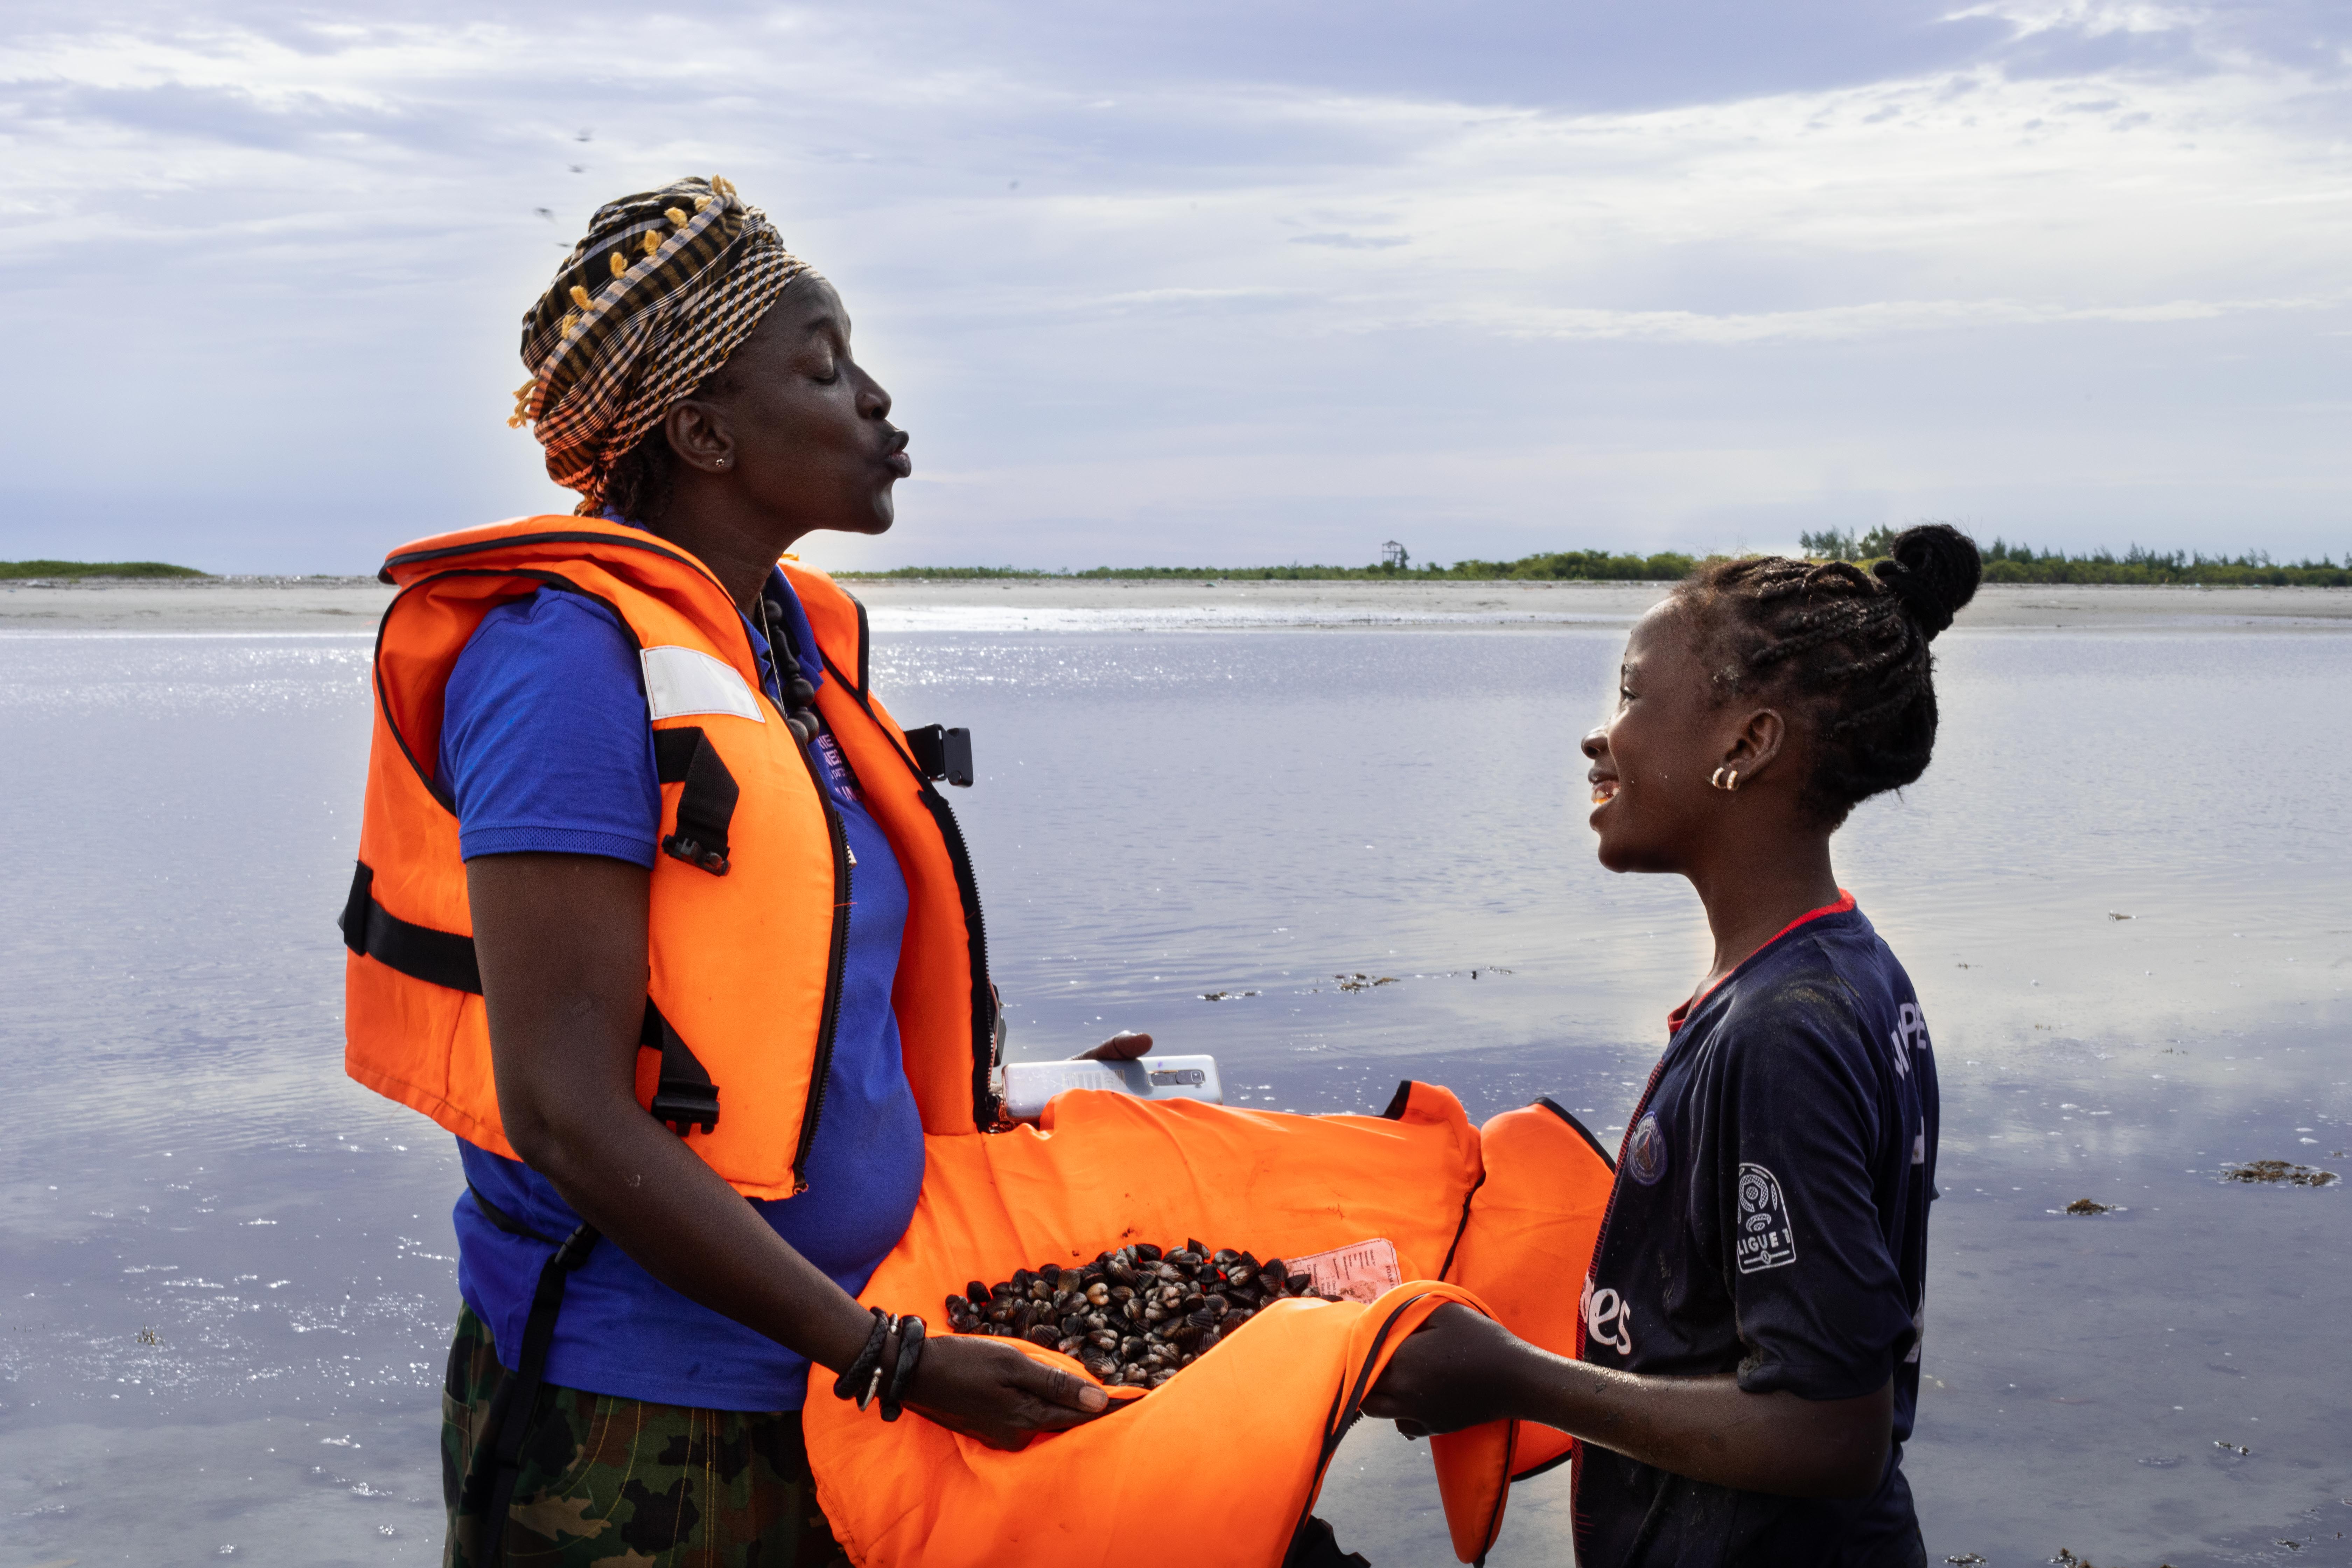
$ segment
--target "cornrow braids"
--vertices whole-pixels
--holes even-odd
[[[1982,574],[1979,552],[1971,539],[1947,524],[1927,524],[1906,530],[1892,542],[1890,556],[1867,574],[1851,563],[1750,557],[1703,565],[1674,591],[1719,701],[1766,695],[1790,701],[1811,733],[1814,765],[1800,796],[1803,810],[1833,828],[1864,799],[1916,782],[1929,763],[1938,721],[1928,645],[1972,597]]]

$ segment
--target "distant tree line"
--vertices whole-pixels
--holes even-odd
[[[2135,545],[2120,555],[2104,548],[2078,557],[2056,550],[2039,550],[1996,536],[1990,545],[1979,543],[1988,583],[2248,586],[2352,586],[2352,552],[2342,566],[2327,557],[2290,563],[2274,561],[2268,552],[2254,551],[2233,556],[2182,552],[2160,552]],[[1882,525],[1858,536],[1848,531],[1831,530],[1800,535],[1800,546],[1811,557],[1863,562],[1885,557],[1896,531]]]
[[[93,563],[47,560],[0,562],[0,580],[49,579],[96,577],[163,578],[199,578],[209,575],[196,569],[157,562]]]
[[[1468,559],[1444,567],[1434,562],[1354,566],[1292,563],[1286,565],[1237,567],[1111,567],[1055,571],[999,567],[908,567],[877,573],[843,573],[839,576],[889,580],[1114,580],[1268,581],[1340,580],[1407,581],[1485,580],[1670,581],[1685,576],[1700,558],[1672,552],[1645,556],[1584,551],[1541,553],[1505,563]]]
[[[885,572],[840,574],[845,577],[888,580],[1234,581],[1678,581],[1706,558],[1671,551],[1645,555],[1599,551],[1542,552],[1503,563],[1471,558],[1451,563],[1219,567],[1106,567],[1057,571],[998,567],[907,567]],[[2352,553],[2342,566],[2326,558],[2282,563],[2262,551],[2231,557],[2178,552],[2163,553],[2135,546],[2120,556],[2103,549],[2079,557],[1996,539],[1981,548],[1989,583],[2147,584],[2352,586]],[[1883,526],[1858,534],[1835,529],[1800,535],[1800,546],[1809,557],[1868,563],[1885,556],[1895,531]]]

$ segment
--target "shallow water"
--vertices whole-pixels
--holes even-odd
[[[1946,1105],[1919,1432],[1906,1460],[1935,1561],[1974,1552],[1989,1562],[2352,1563],[2352,1382],[2337,1343],[2352,1272],[2345,1191],[2225,1184],[2222,1163],[2273,1156],[2351,1173],[2352,879],[2347,880],[2344,633],[1953,633],[1943,645],[1944,754],[1921,786],[1862,809],[1840,840],[1840,872],[1913,972],[1936,1033]],[[0,635],[1,1052],[20,1110],[0,1167],[0,1568],[57,1562],[425,1563],[438,1554],[437,1384],[455,1300],[447,1211],[459,1182],[446,1137],[341,1079],[339,939],[367,730],[364,637]],[[1681,883],[1611,878],[1591,862],[1575,740],[1604,701],[1620,632],[1559,626],[1334,631],[895,631],[877,661],[877,685],[903,720],[971,725],[982,782],[954,798],[978,862],[1016,1054],[1058,1055],[1118,1026],[1219,1056],[1234,1099],[1306,1110],[1370,1110],[1406,1075],[1451,1085],[1479,1117],[1549,1090],[1613,1137],[1703,957],[1697,906]],[[1322,1510],[1376,1563],[1449,1561],[1423,1449],[1367,1423],[1344,1450]],[[1565,1561],[1566,1476],[1517,1489],[1496,1564]],[[2121,1206],[2092,1218],[2058,1212],[2084,1195]],[[1336,975],[1397,981],[1343,993]]]

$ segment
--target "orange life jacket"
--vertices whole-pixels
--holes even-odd
[[[773,1199],[798,1192],[820,1112],[838,1005],[854,868],[814,761],[764,691],[745,626],[723,586],[688,552],[642,531],[600,521],[542,516],[423,540],[392,553],[380,574],[401,589],[383,619],[374,661],[375,720],[357,872],[345,912],[347,1071],[484,1150],[514,1156],[501,1128],[453,801],[435,776],[446,679],[470,636],[491,607],[536,591],[579,593],[611,609],[641,647],[662,796],[662,846],[650,882],[648,1004],[636,1096],[742,1194]],[[909,900],[894,999],[907,1074],[927,1133],[972,1132],[999,1123],[996,1014],[977,895],[960,831],[903,732],[868,691],[864,610],[822,574],[786,565],[827,667],[815,703],[899,862]]]
[[[1381,1237],[1396,1246],[1403,1283],[1371,1302],[1275,1302],[1150,1395],[1113,1388],[1127,1407],[1013,1453],[998,1452],[917,1416],[886,1425],[813,1378],[803,1427],[822,1509],[860,1568],[976,1568],[1047,1562],[1067,1568],[1174,1568],[1209,1562],[1276,1568],[1298,1542],[1336,1448],[1398,1345],[1438,1306],[1455,1300],[1494,1316],[1531,1342],[1573,1355],[1577,1299],[1612,1175],[1606,1157],[1567,1113],[1542,1105],[1495,1118],[1481,1135],[1448,1091],[1412,1083],[1382,1117],[1289,1115],[1076,1090],[1055,1099],[1040,1125],[991,1136],[927,1137],[925,1184],[909,1231],[873,1276],[863,1300],[939,1323],[945,1296],[1048,1261],[1076,1265],[1133,1240],[1178,1245],[1190,1237],[1288,1259]],[[1565,1436],[1501,1422],[1432,1440],[1437,1475],[1457,1557],[1478,1562],[1499,1532],[1509,1480],[1558,1458]],[[1024,1341],[1001,1342],[1089,1380],[1077,1361]]]

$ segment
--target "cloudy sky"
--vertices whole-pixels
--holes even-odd
[[[1555,549],[1786,546],[1802,528],[1940,518],[2047,545],[2352,552],[2352,13],[2341,5],[1870,0],[1240,0],[767,5],[359,7],[14,0],[0,28],[0,306],[8,346],[0,556],[165,557],[223,571],[358,571],[409,536],[567,505],[509,411],[519,318],[599,201],[690,173],[728,175],[845,295],[863,358],[894,393],[917,466],[889,537],[811,548],[825,564],[1362,562],[1392,535],[1425,560]]]

